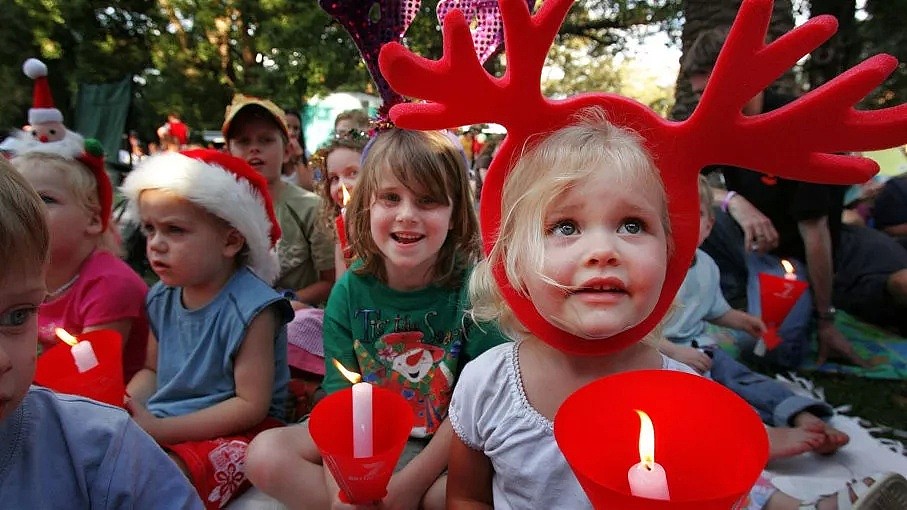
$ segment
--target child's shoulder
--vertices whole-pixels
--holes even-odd
[[[514,361],[514,357],[518,351],[515,348],[515,342],[511,341],[506,341],[489,348],[467,363],[463,370],[463,374],[470,373],[492,379],[496,379],[505,375]]]
[[[291,183],[287,183],[281,193],[280,202],[295,210],[302,208],[319,207],[321,203],[321,197],[315,193],[307,190]]]
[[[43,387],[31,386],[22,404],[30,420],[34,421],[39,434],[52,434],[59,433],[69,441],[77,438],[73,436],[84,436],[85,444],[93,444],[103,451],[101,443],[118,435],[129,422],[128,414],[124,410],[96,401],[77,396],[57,393]]]

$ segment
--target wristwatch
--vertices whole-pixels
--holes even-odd
[[[837,311],[835,307],[829,306],[825,311],[821,311],[817,310],[816,313],[816,317],[820,320],[829,321],[833,321]]]

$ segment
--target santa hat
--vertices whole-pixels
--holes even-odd
[[[121,190],[135,207],[142,191],[150,189],[165,190],[189,201],[226,221],[243,235],[249,251],[248,267],[269,284],[277,277],[279,268],[275,245],[281,234],[265,178],[243,160],[216,150],[199,149],[173,153],[164,153],[147,158],[127,176]]]
[[[104,154],[103,148],[98,140],[89,138],[84,140],[84,152],[74,157],[89,169],[96,180],[101,219],[103,230],[107,229],[111,217],[113,197],[113,188],[105,167]]]
[[[33,58],[28,58],[23,65],[23,70],[24,74],[35,81],[33,92],[33,101],[32,108],[29,109],[28,118],[29,124],[39,124],[47,122],[63,122],[63,117],[62,112],[54,107],[54,103],[47,77],[47,66],[40,60]]]

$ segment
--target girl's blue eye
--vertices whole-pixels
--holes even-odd
[[[563,220],[556,223],[549,228],[549,232],[555,235],[564,236],[570,236],[574,235],[579,232],[577,226],[572,220]]]
[[[31,317],[35,315],[37,311],[37,307],[25,307],[12,310],[2,314],[0,314],[0,327],[16,327],[21,326],[27,323]]]
[[[644,225],[642,221],[633,219],[634,220],[627,220],[623,223],[618,232],[621,233],[633,234],[637,234],[641,233],[644,229]]]

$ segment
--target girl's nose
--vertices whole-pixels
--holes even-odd
[[[619,264],[620,258],[617,246],[616,234],[598,231],[585,233],[583,241],[586,251],[585,260],[585,264],[592,266],[611,266]]]
[[[10,358],[5,348],[0,346],[0,374],[3,374],[9,371],[12,367],[12,363]]]
[[[407,199],[402,199],[396,209],[396,217],[397,221],[412,221],[414,218],[414,213],[415,207],[411,200]]]

